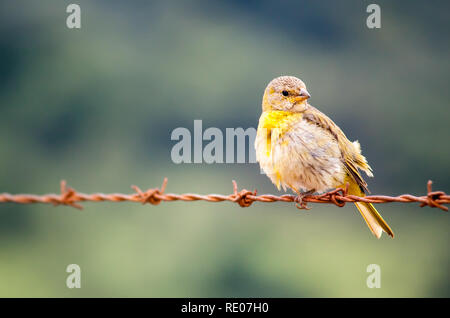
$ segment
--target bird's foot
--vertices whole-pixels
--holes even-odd
[[[305,210],[310,210],[309,206],[308,208],[307,206],[307,202],[305,201],[304,200],[305,197],[312,195],[315,191],[315,189],[311,189],[311,190],[305,192],[295,191],[297,193],[297,197],[294,200],[295,203],[296,201],[296,206],[298,209]]]

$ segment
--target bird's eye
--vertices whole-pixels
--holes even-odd
[[[284,96],[288,96],[289,95],[288,91],[284,90],[282,92],[283,97]]]

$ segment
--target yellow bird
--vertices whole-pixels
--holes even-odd
[[[301,197],[316,192],[323,192],[331,188],[344,187],[349,184],[348,193],[363,197],[368,190],[367,185],[360,174],[358,169],[363,170],[368,176],[373,177],[372,171],[365,158],[361,153],[359,141],[350,142],[340,128],[328,117],[307,102],[310,96],[303,81],[293,76],[282,76],[272,80],[265,89],[262,104],[262,114],[260,118],[255,142],[256,158],[264,172],[279,189],[288,187],[297,193]],[[394,238],[394,233],[371,203],[357,202],[355,204],[372,232],[377,238],[381,238],[382,230]]]

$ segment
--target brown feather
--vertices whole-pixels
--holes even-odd
[[[303,118],[309,122],[313,123],[329,132],[338,143],[341,150],[342,160],[349,176],[351,176],[360,187],[363,192],[369,192],[367,185],[358,170],[358,168],[365,171],[369,175],[371,175],[371,169],[364,156],[361,155],[359,147],[355,146],[346,136],[338,126],[327,116],[312,106],[308,104],[308,108],[305,110]]]

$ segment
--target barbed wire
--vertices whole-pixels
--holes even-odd
[[[167,177],[160,188],[151,188],[144,192],[138,186],[131,186],[135,193],[131,194],[122,194],[118,193],[106,194],[100,193],[86,194],[78,192],[67,186],[66,181],[62,180],[60,186],[61,194],[48,194],[44,195],[0,193],[0,203],[5,203],[9,202],[21,204],[30,204],[39,203],[70,206],[79,209],[84,208],[78,203],[83,202],[102,202],[106,201],[115,202],[121,202],[125,201],[145,203],[156,205],[164,201],[168,202],[175,201],[198,201],[219,202],[228,201],[237,203],[242,207],[248,207],[254,202],[295,202],[298,209],[308,209],[307,202],[316,203],[334,204],[339,207],[343,207],[347,202],[388,203],[393,202],[406,203],[419,202],[421,207],[426,206],[435,207],[443,210],[448,211],[447,207],[442,204],[450,204],[450,196],[442,191],[432,191],[432,180],[428,181],[427,186],[427,195],[423,196],[414,196],[409,194],[405,194],[394,197],[382,195],[373,195],[362,197],[348,194],[348,184],[343,188],[338,188],[322,194],[315,195],[297,196],[288,194],[279,196],[269,194],[257,195],[257,190],[251,191],[245,189],[238,191],[237,183],[233,180],[233,193],[228,195],[214,194],[203,195],[190,193],[180,194],[164,193],[167,185]]]

